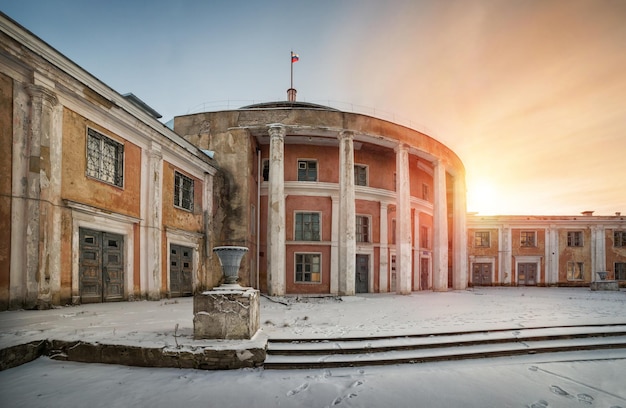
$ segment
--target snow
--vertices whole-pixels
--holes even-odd
[[[0,406],[57,407],[116,407],[139,406],[166,407],[174,406],[195,407],[334,407],[423,407],[626,407],[626,349],[614,349],[543,354],[475,360],[333,369],[287,370],[246,369],[229,371],[214,371],[144,368],[56,361],[44,358],[0,373]],[[400,336],[412,334],[451,333],[479,330],[508,330],[581,325],[626,324],[626,292],[591,292],[588,288],[483,288],[442,293],[424,292],[403,296],[392,294],[369,294],[350,297],[305,297],[261,298],[261,331],[252,342],[264,342],[267,337],[328,340],[370,336]],[[75,340],[116,344],[176,347],[176,340],[184,347],[245,347],[246,341],[193,340],[192,298],[172,300],[71,306],[45,311],[13,311],[0,313],[0,347],[44,339]]]

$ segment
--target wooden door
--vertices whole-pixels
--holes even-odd
[[[356,265],[355,288],[355,293],[368,293],[369,289],[369,255],[356,254]]]
[[[81,228],[79,232],[80,245],[79,250],[79,288],[81,303],[96,303],[123,300],[124,292],[123,236],[116,234]]]
[[[178,245],[170,244],[170,296],[174,297],[191,296],[193,291],[192,286],[192,276],[193,254],[192,248]]]

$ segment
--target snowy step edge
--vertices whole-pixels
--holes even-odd
[[[368,353],[407,349],[428,348],[438,348],[450,346],[462,346],[486,344],[493,344],[524,341],[536,341],[547,340],[551,341],[563,339],[594,337],[609,337],[626,335],[626,325],[621,330],[587,331],[547,331],[536,332],[525,330],[518,330],[506,332],[493,333],[485,332],[466,335],[444,336],[436,336],[424,338],[392,337],[385,339],[376,339],[372,340],[365,338],[360,340],[342,341],[327,341],[305,342],[295,341],[291,343],[275,343],[270,339],[267,346],[267,354],[342,354],[368,352]]]
[[[459,347],[448,347],[439,349],[390,351],[382,353],[345,354],[332,354],[323,356],[301,355],[267,355],[264,364],[265,368],[298,367],[323,367],[361,365],[372,365],[425,362],[502,356],[584,350],[609,349],[626,349],[626,336],[622,336],[616,339],[611,337],[609,342],[607,338],[575,339],[555,341],[519,342],[507,343],[494,346],[479,345]]]
[[[493,329],[465,330],[461,331],[414,333],[383,335],[343,336],[339,337],[287,337],[269,336],[269,340],[275,343],[290,343],[297,342],[304,343],[309,342],[313,343],[318,342],[341,341],[359,341],[364,339],[371,340],[382,340],[392,338],[424,338],[446,336],[453,336],[490,333],[490,334],[506,332],[519,331],[558,330],[575,330],[579,329],[592,330],[600,329],[601,331],[610,330],[626,330],[626,322],[621,323],[604,323],[576,325],[546,326],[527,327],[517,326]]]

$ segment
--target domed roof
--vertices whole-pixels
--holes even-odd
[[[321,110],[340,111],[334,108],[322,105],[312,103],[292,101],[275,101],[273,102],[266,102],[249,105],[244,106],[238,109],[271,109],[280,108],[303,109],[314,109]]]

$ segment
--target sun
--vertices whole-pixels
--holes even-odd
[[[495,215],[502,212],[501,203],[497,190],[491,182],[484,180],[473,181],[468,181],[467,202],[467,208],[469,212],[477,212],[484,215]]]

